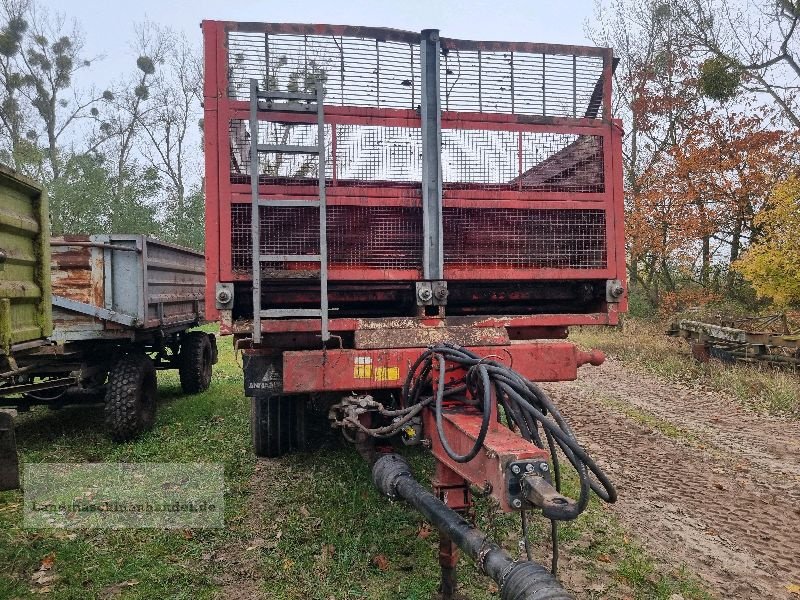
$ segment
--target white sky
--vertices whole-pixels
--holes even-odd
[[[416,31],[429,28],[439,28],[443,36],[464,39],[589,44],[584,32],[584,24],[593,14],[594,0],[395,0],[388,2],[373,0],[227,0],[38,0],[41,5],[77,20],[84,31],[86,55],[90,57],[103,56],[84,77],[100,87],[132,69],[135,61],[130,45],[134,23],[150,20],[183,32],[199,46],[201,42],[199,23],[204,19],[277,22],[295,22],[379,26]]]

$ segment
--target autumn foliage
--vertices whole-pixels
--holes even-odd
[[[755,217],[755,224],[760,234],[736,265],[760,294],[774,299],[778,304],[783,306],[800,304],[800,178],[793,176],[776,188],[767,207]]]
[[[680,143],[673,146],[639,178],[640,193],[630,199],[627,223],[631,255],[643,257],[652,267],[669,262],[671,267],[696,272],[698,283],[707,284],[712,262],[735,262],[753,234],[756,218],[777,184],[786,177],[789,165],[787,158],[795,153],[795,139],[793,135],[766,126],[763,116],[735,112],[705,111],[687,118],[685,133]]]

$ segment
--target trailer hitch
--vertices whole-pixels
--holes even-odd
[[[576,520],[587,507],[592,493],[607,502],[615,502],[617,494],[612,482],[582,446],[552,400],[541,387],[503,363],[448,343],[429,347],[409,369],[399,405],[388,408],[370,396],[348,397],[331,409],[332,426],[357,432],[361,439],[385,439],[396,435],[405,436],[431,450],[437,464],[431,493],[414,480],[404,460],[395,454],[385,455],[373,464],[373,480],[386,495],[407,500],[440,530],[441,598],[452,600],[456,587],[457,547],[462,549],[501,587],[503,599],[570,598],[555,579],[558,559],[557,521]],[[528,561],[517,562],[459,515],[470,512],[472,487],[493,498],[504,512],[520,512]],[[527,532],[527,511],[537,509],[551,522],[552,560],[550,571],[532,561]],[[579,493],[574,500],[561,493],[562,467],[571,465],[579,484]],[[416,425],[411,433],[407,431],[412,422]]]
[[[537,509],[542,511],[543,516],[551,520],[564,521],[573,519],[578,513],[578,505],[576,501],[563,495],[553,486],[549,464],[546,460],[521,460],[510,462],[506,468],[506,473],[508,502],[514,509]]]
[[[394,499],[404,498],[447,538],[453,542],[476,562],[480,569],[496,582],[500,589],[502,600],[572,600],[573,596],[564,589],[552,573],[543,566],[531,561],[515,561],[506,551],[490,540],[487,535],[470,524],[460,515],[441,501],[415,479],[407,462],[398,454],[384,454],[373,464],[372,475],[375,485],[387,496]]]

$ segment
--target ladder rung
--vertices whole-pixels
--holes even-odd
[[[319,200],[283,200],[263,199],[259,199],[258,204],[264,207],[288,207],[292,208],[307,207],[320,207],[321,204]]]
[[[321,151],[318,146],[291,145],[283,144],[258,144],[257,148],[259,152],[294,154],[317,154]]]
[[[295,100],[306,100],[315,101],[317,97],[316,93],[300,92],[290,92],[267,90],[259,90],[258,94],[258,98]]]
[[[274,103],[261,100],[258,105],[258,110],[264,112],[291,112],[314,113],[318,112],[315,104],[305,104],[297,102],[288,102]]]
[[[322,313],[321,309],[270,309],[266,310],[262,310],[260,314],[262,318],[287,317],[321,317]]]
[[[265,255],[260,255],[259,260],[262,262],[320,262],[322,257],[318,254],[310,254],[306,255],[302,254],[267,254]]]

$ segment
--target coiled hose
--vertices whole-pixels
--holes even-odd
[[[609,478],[581,446],[572,430],[544,390],[509,367],[493,359],[480,357],[465,348],[445,343],[429,347],[412,366],[403,387],[403,403],[406,408],[430,401],[433,369],[438,367],[438,383],[433,399],[437,432],[443,448],[452,460],[463,463],[472,460],[481,449],[490,425],[492,394],[493,390],[499,406],[498,419],[513,430],[517,430],[523,438],[543,449],[546,444],[551,456],[556,490],[562,492],[561,466],[557,449],[561,451],[577,474],[580,486],[580,494],[572,509],[564,512],[560,520],[573,520],[586,509],[592,490],[605,502],[615,502],[618,494]],[[442,426],[442,413],[444,397],[457,397],[461,401],[474,405],[484,413],[481,428],[473,447],[465,454],[457,454],[449,444]],[[446,386],[446,367],[449,362],[467,371],[464,379]],[[556,524],[553,520],[551,531],[553,538],[553,572],[557,562]]]

